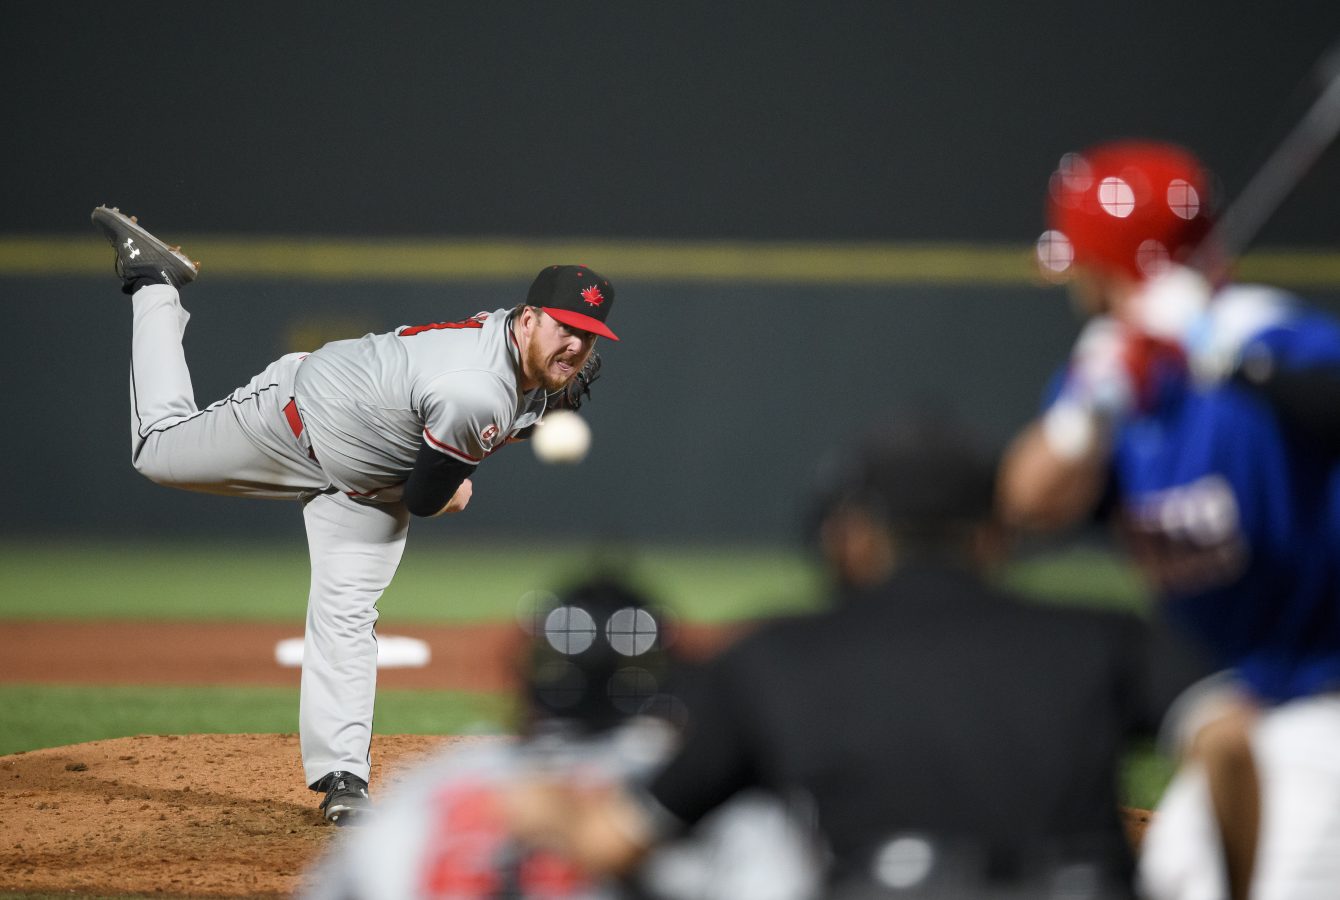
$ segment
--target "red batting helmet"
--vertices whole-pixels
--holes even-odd
[[[1118,272],[1142,280],[1157,274],[1171,261],[1181,261],[1202,241],[1212,224],[1211,175],[1189,151],[1170,144],[1136,141],[1122,141],[1099,145],[1081,153],[1067,153],[1051,177],[1047,209],[1049,230],[1037,241],[1037,258],[1048,277],[1066,277],[1072,264]]]

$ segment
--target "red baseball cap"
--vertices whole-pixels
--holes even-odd
[[[614,289],[609,280],[583,265],[554,265],[542,270],[531,285],[527,297],[527,304],[538,308],[565,325],[617,341],[620,339],[604,324],[614,301]]]

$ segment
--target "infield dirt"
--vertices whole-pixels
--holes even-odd
[[[289,896],[299,889],[308,868],[339,830],[326,824],[315,806],[320,797],[304,788],[296,735],[190,735],[130,737],[0,756],[0,891],[68,893],[103,896],[115,894],[226,897]],[[403,736],[374,737],[372,783],[383,789],[396,781],[397,773],[423,756],[452,745],[498,738]]]

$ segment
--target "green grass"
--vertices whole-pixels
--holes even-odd
[[[800,551],[778,548],[732,548],[658,547],[641,549],[611,561],[582,546],[453,543],[449,546],[412,545],[380,604],[383,614],[400,622],[433,623],[510,618],[520,598],[530,590],[556,590],[603,566],[622,571],[655,598],[689,620],[719,622],[811,607],[823,588],[818,571]],[[74,541],[54,543],[0,542],[0,619],[110,619],[302,621],[307,591],[308,561],[303,549],[279,550],[266,546]],[[1093,549],[1077,549],[1020,560],[1002,573],[1002,580],[1016,590],[1045,600],[1137,610],[1144,609],[1145,595],[1132,569],[1112,555]]]
[[[394,621],[424,623],[498,619],[512,616],[521,597],[532,590],[555,590],[603,566],[613,565],[678,614],[697,621],[723,621],[747,618],[775,610],[804,608],[818,592],[818,575],[799,553],[765,548],[649,548],[612,561],[583,546],[531,546],[455,543],[448,546],[412,545],[380,604],[383,614]],[[260,545],[169,544],[72,542],[26,543],[0,543],[0,619],[112,619],[302,621],[308,586],[308,561],[304,549],[278,550]]]
[[[1018,560],[1002,573],[1002,582],[1017,591],[1044,601],[1145,613],[1148,606],[1148,594],[1135,570],[1121,558],[1096,548],[1078,547]]]
[[[1120,780],[1122,803],[1142,809],[1153,809],[1172,776],[1175,766],[1173,760],[1157,751],[1151,739],[1140,743],[1130,749],[1125,758]]]
[[[0,731],[0,755],[42,748],[141,734],[239,733],[293,733],[297,731],[298,695],[296,688],[242,687],[191,687],[0,684],[0,706],[4,711],[5,728]],[[376,730],[385,734],[437,734],[502,733],[509,727],[511,708],[507,698],[500,695],[447,691],[380,690],[376,701]]]

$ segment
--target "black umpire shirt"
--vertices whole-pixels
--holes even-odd
[[[681,820],[692,824],[742,788],[758,786],[785,793],[799,789],[807,793],[840,873],[863,871],[871,853],[886,837],[910,831],[982,847],[994,867],[1020,865],[1031,859],[1096,861],[1117,878],[1128,877],[1132,860],[1120,819],[1116,774],[1127,737],[1152,733],[1173,695],[1197,673],[1152,636],[1143,621],[1132,615],[1022,603],[954,569],[922,567],[903,570],[879,588],[845,596],[831,612],[770,622],[726,651],[703,672],[682,748],[650,785],[652,797]]]

